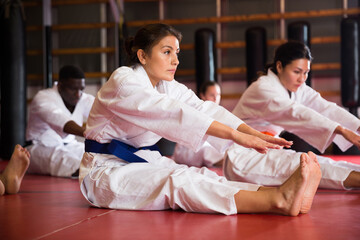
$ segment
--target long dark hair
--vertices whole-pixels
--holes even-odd
[[[306,45],[301,42],[295,41],[289,41],[281,45],[276,49],[274,58],[272,63],[267,65],[265,68],[266,73],[268,69],[272,70],[276,75],[277,73],[276,64],[279,60],[281,63],[283,68],[284,68],[293,61],[299,59],[307,59],[311,62],[313,58],[312,58],[310,50]]]
[[[128,64],[130,65],[135,64],[140,62],[137,56],[137,50],[142,49],[146,54],[150,54],[152,47],[162,40],[161,39],[167,36],[175,36],[180,42],[182,38],[182,34],[171,26],[164,24],[159,23],[155,24],[151,24],[144,26],[138,30],[135,36],[130,38],[126,39],[125,45],[125,49],[127,53],[128,57]]]

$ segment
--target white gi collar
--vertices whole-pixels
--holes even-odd
[[[275,80],[274,82],[278,84],[278,86],[274,86],[275,88],[279,88],[280,91],[280,88],[282,92],[286,93],[287,97],[288,95],[290,99],[294,99],[294,94],[293,92],[289,92],[283,85],[280,80],[278,76],[269,68],[267,74],[268,78],[269,76],[270,78]]]
[[[145,70],[141,64],[135,64],[137,65],[133,65],[132,67],[134,71],[134,73],[138,76],[139,76],[140,79],[144,80],[144,82],[148,88],[149,87],[154,88]]]
[[[145,70],[141,64],[135,64],[137,65],[133,65],[132,67],[136,75],[137,75],[142,79],[146,79],[146,86],[153,88],[161,92],[162,89],[163,91],[164,86],[164,82],[163,80],[159,81],[157,85],[154,87],[151,82]]]

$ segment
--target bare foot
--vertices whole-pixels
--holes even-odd
[[[286,215],[297,216],[300,212],[302,205],[306,188],[309,184],[309,175],[311,170],[309,165],[310,159],[305,152],[300,156],[300,165],[297,169],[286,182],[281,185],[277,190],[281,193],[279,198],[277,200],[277,206],[279,209],[279,211]]]
[[[30,163],[30,155],[28,151],[24,148],[18,144],[18,145],[15,146],[14,151],[9,162],[6,167],[2,174],[0,175],[0,179],[2,183],[5,188],[6,193],[10,194],[14,194],[18,192],[24,175]],[[0,192],[1,190],[1,183],[0,185]]]
[[[309,151],[307,157],[309,158],[309,162],[310,172],[308,184],[305,191],[303,200],[300,211],[302,213],[307,213],[311,208],[314,196],[318,188],[318,186],[322,176],[320,166],[317,160],[316,156],[313,152]]]
[[[300,165],[288,179],[279,187],[259,187],[258,191],[245,191],[241,190],[237,193],[234,196],[235,201],[238,213],[248,213],[267,212],[293,216],[296,216],[300,213],[307,212],[310,208],[321,177],[320,167],[314,155],[309,156],[307,153],[302,153],[300,157]]]

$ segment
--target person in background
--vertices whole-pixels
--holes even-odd
[[[220,104],[221,98],[221,89],[218,83],[214,81],[206,81],[208,82],[204,82],[200,87],[199,92],[199,98],[205,101],[211,101],[217,104]]]
[[[207,141],[205,141],[202,147],[196,152],[192,150],[192,149],[180,144],[176,144],[172,158],[176,163],[181,164],[185,164],[189,166],[194,166],[198,167],[207,166],[205,167],[221,166],[222,164],[226,148],[226,147],[219,148],[224,151],[220,151],[215,147]],[[206,101],[211,101],[217,104],[220,104],[221,98],[221,89],[218,83],[212,81],[208,81],[203,83],[200,87],[199,92],[199,96],[201,100]]]
[[[15,194],[19,191],[22,181],[30,162],[30,155],[28,151],[24,148],[18,144],[15,147],[11,157],[3,172],[0,173],[0,196],[4,195],[5,193],[10,194]]]
[[[360,120],[339,106],[322,98],[320,94],[305,84],[309,72],[312,59],[311,53],[308,47],[302,43],[293,40],[283,44],[276,49],[273,62],[266,67],[266,71],[246,89],[233,111],[233,113],[249,125],[259,131],[264,132],[277,136],[284,130],[295,134],[322,152],[333,142],[344,151],[353,145],[360,147],[360,138],[359,134]],[[294,155],[301,155],[290,150],[278,151],[269,151],[264,158],[240,146],[233,145],[228,151],[224,172],[229,179],[262,184],[276,185],[282,182],[297,165],[297,161],[292,161]],[[318,156],[323,176],[319,187],[341,189],[360,188],[360,165],[354,164],[344,161],[333,161],[332,159]]]
[[[266,187],[245,183],[229,181],[206,168],[197,168],[176,164],[172,159],[162,156],[153,145],[162,137],[189,147],[196,151],[210,135],[218,139],[226,139],[265,154],[271,148],[277,149],[284,145],[290,145],[286,140],[273,138],[252,129],[224,108],[213,102],[200,100],[190,89],[173,79],[179,63],[178,57],[181,35],[176,29],[164,24],[150,24],[139,29],[134,37],[126,40],[126,48],[132,67],[123,66],[115,70],[107,81],[98,92],[89,116],[85,133],[85,153],[81,163],[79,179],[82,195],[94,206],[103,208],[137,210],[151,210],[182,209],[188,212],[222,213],[226,214],[267,212],[295,216],[309,211],[321,176],[321,172],[314,154],[302,154],[298,159],[298,168],[293,172],[292,176],[279,187]]]
[[[83,72],[79,67],[68,65],[61,68],[59,74],[59,81],[51,88],[39,91],[35,96],[29,108],[29,118],[27,127],[26,138],[30,145],[26,146],[30,153],[31,157],[28,173],[45,174],[61,177],[76,177],[84,150],[84,143],[77,140],[75,136],[83,137],[85,127],[84,123],[88,116],[94,100],[93,96],[83,92],[85,88],[85,77]]]

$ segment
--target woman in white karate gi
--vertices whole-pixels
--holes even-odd
[[[232,112],[256,130],[278,136],[284,129],[297,135],[322,152],[334,141],[343,151],[354,145],[360,148],[360,137],[357,133],[360,126],[360,120],[339,106],[322,98],[320,94],[305,84],[310,68],[310,64],[312,59],[310,51],[303,43],[290,41],[278,47],[276,51],[273,63],[267,67],[267,71],[247,88]],[[261,156],[240,146],[233,145],[228,151],[224,172],[228,179],[262,184],[275,185],[280,184],[296,166],[296,161],[292,160],[295,153],[289,150],[275,151],[269,151],[265,156]],[[328,158],[317,156],[321,167],[323,178],[320,183],[320,187],[340,189],[360,187],[360,165],[353,164],[343,161],[337,162]]]
[[[269,148],[277,148],[281,145],[289,145],[287,141],[266,136],[250,128],[229,112],[214,103],[200,101],[193,92],[174,80],[174,75],[179,64],[178,57],[181,34],[171,27],[163,24],[152,24],[141,28],[133,38],[127,40],[126,48],[131,62],[135,64],[131,67],[121,67],[114,71],[110,78],[98,92],[87,122],[85,147],[86,151],[82,160],[79,179],[84,197],[93,205],[99,207],[118,209],[147,210],[182,209],[189,212],[198,212],[232,214],[240,212],[269,212],[295,216],[310,209],[321,174],[315,154],[304,154],[299,157],[300,166],[284,184],[277,188],[265,188],[258,185],[228,181],[205,168],[192,168],[174,163],[171,159],[161,156],[159,152],[148,146],[154,144],[162,137],[185,145],[194,149],[199,148],[209,135],[232,140],[246,147],[251,147],[264,154]]]

